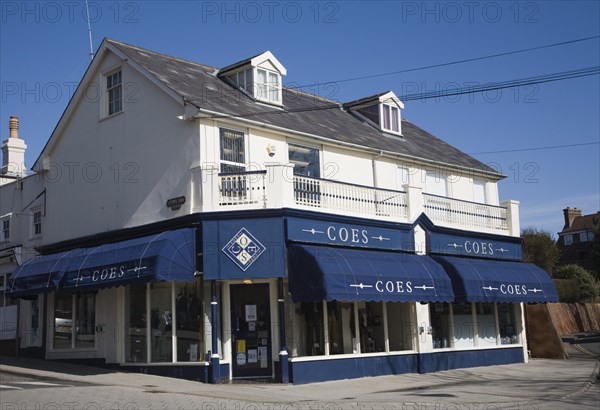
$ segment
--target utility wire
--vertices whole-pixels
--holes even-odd
[[[413,94],[399,97],[402,101],[419,100],[474,93],[517,87],[564,80],[600,74],[600,66],[555,73],[515,80],[511,80],[474,87],[467,87],[451,90],[417,94]],[[283,109],[265,110],[258,112],[235,114],[217,114],[208,116],[213,119],[226,118],[240,118],[256,116],[260,116],[268,114],[285,114],[333,109],[340,109],[343,105],[339,103],[327,103],[322,105],[309,107],[304,107],[292,109]],[[194,104],[193,100],[189,100],[190,103]]]
[[[293,86],[292,88],[300,89],[324,85],[347,82],[393,75],[397,74],[417,71],[460,64],[511,55],[537,50],[571,44],[590,40],[600,38],[600,36],[593,36],[571,40],[523,49],[488,55],[484,56],[465,59],[419,67],[389,72],[370,75],[361,76],[332,81],[323,82],[297,86]]]
[[[491,151],[479,152],[467,153],[470,155],[478,155],[489,154],[504,153],[519,152],[530,151],[551,149],[564,148],[593,145],[597,145],[600,144],[600,140],[595,142],[590,142],[571,144],[551,146],[546,146],[529,148],[525,148],[505,150]]]
[[[470,86],[443,91],[437,91],[399,96],[399,99],[403,101],[420,100],[467,94],[478,92],[490,91],[516,87],[532,85],[563,80],[576,78],[600,74],[600,66],[574,70],[520,79],[474,86]]]

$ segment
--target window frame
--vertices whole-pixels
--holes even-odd
[[[43,232],[43,213],[41,207],[31,208],[30,238],[38,238],[42,236]],[[37,215],[39,215],[39,221],[37,216]]]
[[[275,71],[267,69],[263,67],[255,67],[253,75],[254,82],[253,86],[254,94],[253,94],[256,100],[270,104],[278,105],[282,105],[282,87],[281,74]],[[259,72],[265,72],[265,82],[259,82]],[[276,85],[271,84],[270,78],[274,74],[276,81]],[[276,96],[277,100],[271,98],[272,95]]]
[[[0,218],[2,231],[1,232],[0,238],[0,242],[6,242],[10,241],[11,220],[10,216],[4,216],[6,217]]]
[[[223,165],[234,167],[239,167],[240,170],[234,172],[246,172],[248,167],[247,166],[247,154],[248,150],[247,143],[246,132],[242,130],[233,128],[228,126],[219,126],[219,173],[229,173],[229,171],[223,171]],[[223,143],[223,131],[233,133],[241,135],[242,141],[241,147],[243,150],[242,154],[244,162],[237,162],[223,159],[224,150]]]
[[[288,153],[288,163],[293,164],[299,163],[299,161],[295,161],[289,158],[291,152],[290,147],[298,148],[311,151],[315,151],[317,154],[317,158],[318,162],[317,167],[318,175],[312,175],[298,174],[295,166],[293,174],[295,175],[304,176],[315,178],[321,178],[322,171],[322,167],[321,160],[322,156],[321,147],[307,145],[291,141],[287,143]],[[312,163],[307,163],[307,166],[311,164]]]
[[[401,129],[400,125],[401,121],[400,116],[400,108],[393,104],[384,103],[380,103],[380,126],[383,131],[399,135],[401,135]],[[394,124],[397,129],[394,129]],[[395,125],[394,123],[394,117],[395,119]],[[386,112],[386,108],[388,109]]]

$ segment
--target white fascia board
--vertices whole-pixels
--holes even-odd
[[[255,57],[250,60],[250,64],[255,67],[267,60],[276,67],[277,71],[282,75],[286,75],[287,71],[285,67],[280,63],[270,51],[267,51]]]
[[[396,104],[400,109],[404,109],[404,105],[400,100],[394,93],[390,91],[380,97],[379,98],[380,103],[388,103],[392,102]]]

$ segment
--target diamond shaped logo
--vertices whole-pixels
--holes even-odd
[[[222,250],[242,271],[246,271],[260,256],[266,249],[253,235],[244,228],[242,228],[225,246]]]

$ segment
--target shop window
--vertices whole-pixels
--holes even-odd
[[[203,294],[204,289],[201,279],[191,282],[180,283],[168,282],[155,282],[148,285],[144,284],[131,285],[127,287],[125,304],[126,308],[125,317],[125,345],[126,361],[134,363],[157,362],[192,362],[204,360],[206,347],[203,336],[204,330]],[[172,346],[176,346],[176,355]],[[210,335],[210,327],[206,331]],[[150,350],[148,351],[148,336]]]
[[[500,338],[500,342],[502,345],[519,343],[516,325],[515,309],[515,305],[510,303],[498,303],[497,306]]]
[[[80,294],[74,295],[61,292],[56,292],[54,296],[54,332],[53,345],[54,349],[85,348],[95,348],[95,294]],[[38,309],[37,304],[32,305],[32,325],[37,327],[38,317]]]
[[[126,311],[125,322],[125,339],[126,361],[135,363],[147,361],[147,345],[146,343],[147,333],[146,284],[129,285],[126,290],[126,296],[125,307]]]
[[[173,319],[171,298],[172,282],[158,282],[150,284],[150,308],[151,342],[150,346],[151,352],[151,362],[173,362],[172,342],[173,330],[172,325]]]
[[[475,303],[476,311],[477,328],[478,344],[480,346],[488,346],[497,344],[497,332],[495,312],[493,303]]]
[[[187,283],[176,283],[175,317],[177,344],[177,361],[182,362],[194,362],[204,359],[203,353],[205,349],[201,342],[203,339],[201,333],[203,330],[202,323],[203,316],[201,300],[202,282],[197,282]]]
[[[410,303],[391,302],[386,304],[389,347],[389,351],[396,351],[409,350],[413,349],[413,341],[416,331],[414,324],[410,317]]]
[[[327,323],[329,334],[329,350],[330,354],[349,354],[357,352],[358,341],[356,338],[356,331],[353,304],[348,302],[331,301],[327,303]]]
[[[432,333],[433,348],[446,348],[451,347],[451,306],[447,303],[434,303],[429,305],[431,329],[428,330]]]
[[[295,321],[297,328],[297,333],[305,336],[295,341],[296,345],[296,356],[308,356],[325,355],[323,312],[323,302],[303,302],[294,304],[295,316]]]
[[[474,332],[474,318],[472,312],[472,304],[469,302],[465,302],[452,305],[453,319],[452,326],[454,346],[455,348],[471,347],[475,345]]]
[[[357,302],[359,315],[359,329],[361,353],[385,352],[385,348],[384,311],[383,313],[384,305],[382,302]]]

